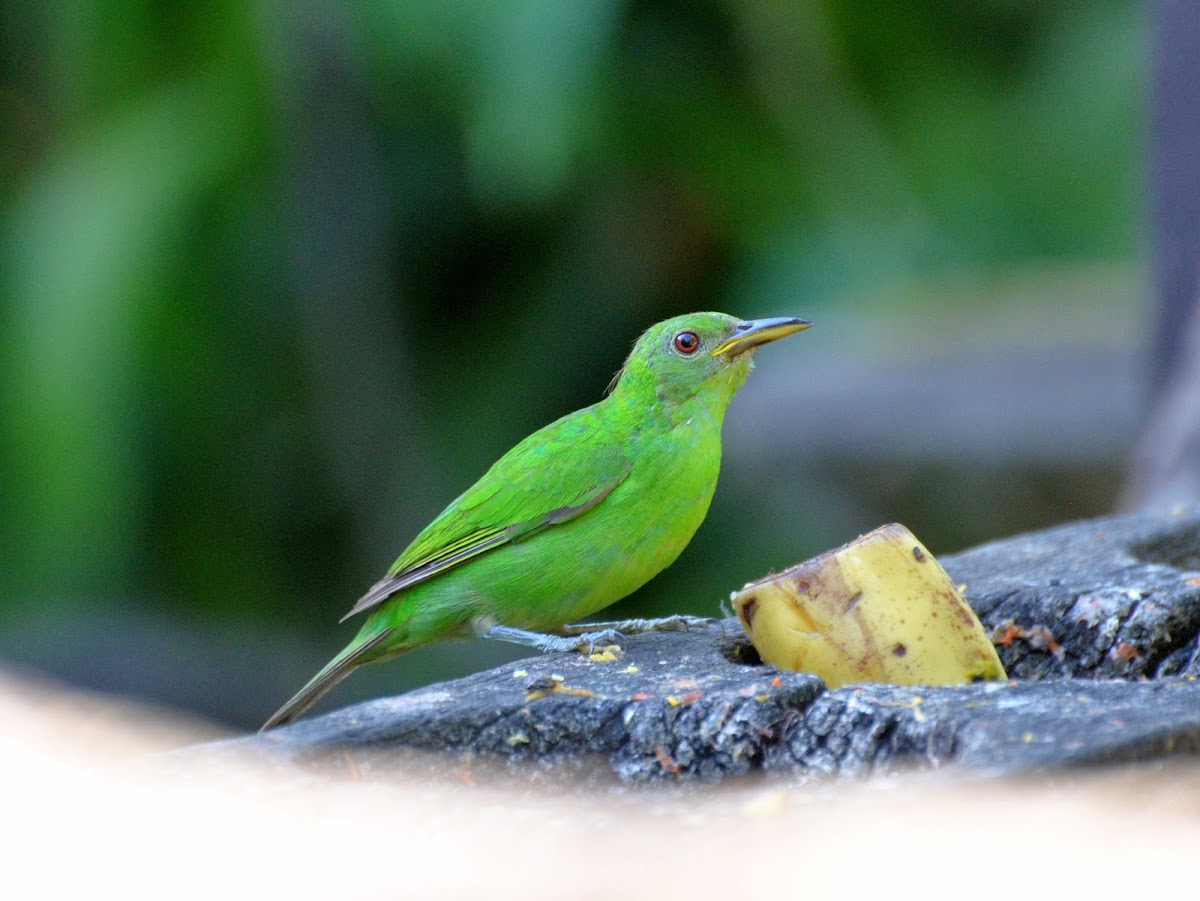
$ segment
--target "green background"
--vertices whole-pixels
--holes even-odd
[[[638,333],[657,319],[694,309],[812,318],[815,329],[765,351],[730,415],[724,475],[708,522],[674,568],[611,613],[712,612],[731,589],[893,519],[905,522],[938,554],[1018,530],[1110,509],[1138,416],[1137,356],[1148,319],[1140,246],[1147,37],[1142,8],[1128,0],[974,0],[671,2],[460,0],[157,3],[78,1],[4,4],[0,87],[0,654],[11,663],[95,687],[174,704],[242,727],[257,724],[353,634],[335,622],[418,530],[516,440],[559,415],[597,399]],[[352,678],[331,703],[410,687],[514,657],[521,650],[471,643],[428,649]],[[1045,401],[1066,383],[1074,372],[1080,394]],[[1105,377],[1126,393],[1102,397]]]

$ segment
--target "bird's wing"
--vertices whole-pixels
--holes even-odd
[[[595,507],[626,478],[632,466],[619,442],[606,435],[591,408],[562,418],[525,439],[494,464],[484,476],[456,500],[416,537],[384,577],[361,598],[342,620],[380,604],[396,592],[429,579],[503,545],[527,539],[541,530],[567,522]]]

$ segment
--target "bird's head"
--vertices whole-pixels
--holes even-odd
[[[721,313],[703,312],[677,316],[654,325],[639,338],[612,386],[612,393],[617,396],[628,392],[651,393],[664,402],[680,403],[701,392],[728,402],[751,370],[753,353],[759,346],[809,328],[812,323],[798,318],[743,320]]]

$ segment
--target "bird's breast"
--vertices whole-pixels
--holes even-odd
[[[634,456],[635,464],[625,484],[628,505],[637,508],[640,526],[631,531],[642,541],[655,541],[671,551],[671,561],[682,550],[704,518],[713,494],[719,473],[721,452],[719,433],[697,427],[697,423],[685,419],[680,425],[639,449]]]

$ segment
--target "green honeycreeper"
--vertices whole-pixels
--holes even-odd
[[[805,319],[781,318],[743,321],[722,313],[685,314],[654,325],[639,338],[605,399],[551,423],[517,444],[417,536],[386,574],[346,614],[372,611],[353,641],[268,720],[263,729],[290,722],[358,666],[387,659],[439,639],[476,636],[515,641],[546,650],[580,649],[634,630],[687,627],[689,617],[620,623],[565,626],[608,606],[645,584],[677,558],[705,517],[716,486],[721,456],[721,428],[727,406],[750,372],[756,347],[810,327]]]

